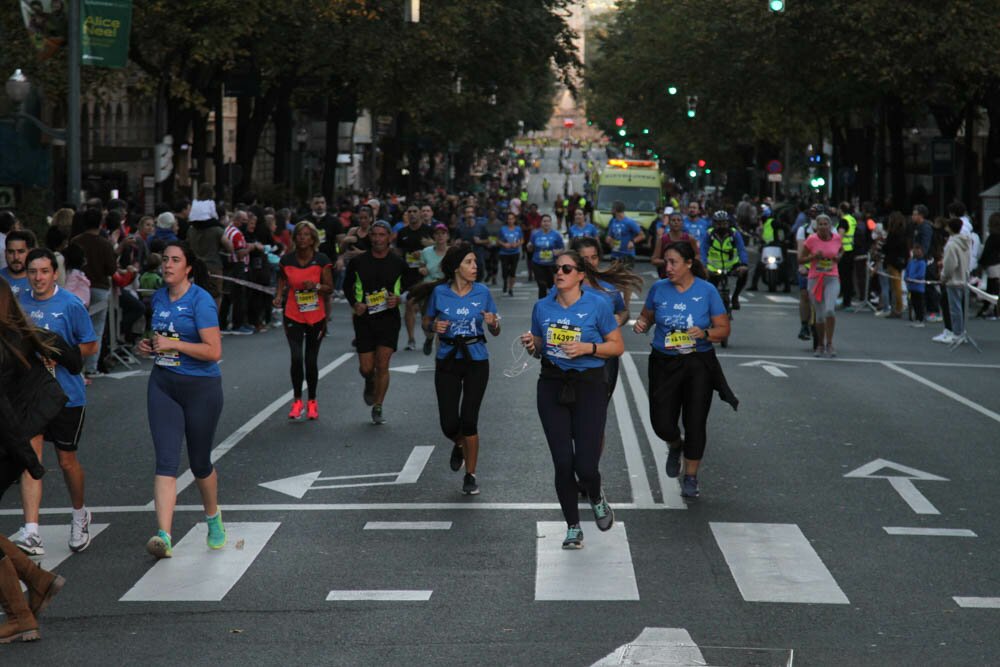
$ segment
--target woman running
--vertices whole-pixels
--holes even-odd
[[[309,221],[301,221],[295,227],[293,238],[294,250],[280,259],[276,293],[273,304],[277,308],[284,306],[283,323],[291,354],[291,377],[293,392],[293,401],[288,417],[292,419],[300,419],[303,413],[302,384],[305,377],[308,389],[307,418],[311,420],[318,419],[318,406],[316,398],[318,381],[318,357],[320,345],[326,333],[327,314],[326,309],[327,297],[333,293],[332,261],[318,250],[320,239],[317,228]]]
[[[609,301],[591,290],[583,291],[582,284],[593,271],[575,251],[567,251],[556,259],[555,290],[533,307],[531,331],[522,334],[521,340],[528,352],[542,359],[541,373],[537,385],[537,407],[554,464],[556,491],[568,528],[562,548],[577,549],[582,547],[583,534],[579,524],[578,483],[586,490],[598,528],[605,532],[614,524],[614,514],[604,495],[599,468],[602,435],[605,427],[607,402],[607,384],[604,367],[607,359],[620,356],[624,350],[622,338]]]
[[[513,288],[516,281],[517,266],[524,238],[522,231],[518,223],[518,215],[511,212],[507,214],[505,226],[501,228],[499,233],[500,257],[504,292],[513,297]]]
[[[810,266],[807,278],[808,294],[813,307],[817,344],[814,350],[814,356],[819,357],[826,356],[831,358],[837,356],[832,343],[835,326],[835,313],[836,301],[840,291],[838,263],[843,254],[843,248],[841,237],[832,231],[833,227],[831,218],[825,214],[819,214],[814,222],[816,231],[805,240],[803,253],[799,255],[799,264]]]
[[[448,250],[449,236],[449,231],[446,225],[439,223],[433,229],[434,245],[426,247],[421,253],[421,259],[422,265],[419,272],[424,276],[424,283],[434,283],[444,278],[441,267],[442,261]],[[434,332],[424,327],[425,339],[422,349],[425,355],[430,355],[433,350]],[[423,293],[422,289],[417,293]]]
[[[672,243],[682,241],[690,243],[693,247],[696,255],[700,256],[698,243],[695,237],[684,231],[682,214],[678,211],[669,213],[667,225],[661,234],[657,235],[653,251],[651,256],[650,263],[657,267],[657,271],[660,279],[666,278],[666,272],[664,254],[665,249]]]
[[[217,500],[218,475],[211,461],[211,449],[223,404],[223,394],[219,362],[222,352],[218,315],[213,298],[197,284],[207,279],[205,267],[184,242],[172,241],[167,244],[162,254],[163,287],[155,292],[152,299],[152,338],[140,342],[138,351],[155,359],[148,386],[147,399],[148,418],[156,455],[154,494],[158,531],[146,544],[147,552],[158,558],[172,557],[171,528],[177,493],[176,477],[180,463],[181,443],[186,440],[190,468],[200,492],[207,522],[207,543],[210,549],[220,549],[226,544],[226,534]]]
[[[489,359],[485,335],[487,329],[494,337],[500,334],[500,317],[489,289],[482,283],[477,283],[477,259],[471,244],[463,243],[449,249],[441,262],[442,279],[416,287],[416,299],[421,300],[430,292],[423,318],[423,327],[429,336],[438,335],[440,340],[436,363],[435,381],[441,429],[446,437],[454,443],[450,460],[452,471],[460,470],[464,460],[466,471],[463,481],[463,494],[476,496],[480,492],[476,476],[479,445],[478,416],[489,378]]]
[[[667,278],[654,283],[647,295],[645,305],[634,326],[635,333],[645,333],[656,323],[649,365],[649,411],[654,432],[668,444],[666,474],[673,479],[679,475],[681,454],[684,453],[685,467],[681,496],[694,500],[699,494],[697,473],[706,445],[707,420],[714,388],[735,408],[738,402],[726,384],[712,344],[730,336],[730,322],[726,309],[716,288],[707,281],[707,275],[691,244],[682,240],[668,245],[664,254]],[[677,423],[683,419],[684,433],[683,440]]]
[[[554,284],[555,257],[561,252],[564,247],[562,235],[552,229],[552,217],[546,214],[541,217],[540,229],[534,231],[531,235],[527,247],[534,269],[534,275],[538,288],[538,298],[543,299]]]

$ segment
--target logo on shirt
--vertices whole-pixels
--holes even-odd
[[[176,306],[176,310],[179,312],[182,312],[188,309],[188,307],[182,306]]]
[[[44,317],[44,313],[43,311],[35,310],[30,313],[30,317],[33,319],[38,320],[42,320]]]
[[[583,318],[587,316],[589,314],[586,312],[582,313],[576,313],[577,317],[582,319]]]
[[[168,318],[172,315],[170,311],[160,311],[157,315],[161,318]]]
[[[703,297],[692,297],[692,300],[695,302],[700,302],[700,299],[701,301]]]
[[[673,305],[674,310],[685,311],[686,309],[686,304],[682,303],[677,303]]]
[[[470,311],[468,308],[463,307],[457,309],[456,312],[457,315],[469,315]]]
[[[479,307],[481,302],[471,302],[471,305],[478,308]]]
[[[50,315],[54,318],[58,318],[63,316],[63,313],[61,312],[54,312]]]

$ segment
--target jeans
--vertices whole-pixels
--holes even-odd
[[[963,309],[964,301],[964,286],[953,286],[949,285],[946,287],[948,304],[952,326],[951,331],[956,336],[964,335],[965,329]]]
[[[101,355],[103,343],[103,336],[108,316],[108,310],[110,303],[110,289],[92,288],[90,308],[92,324],[98,344],[98,349],[96,353],[85,357],[84,364],[84,371],[88,373],[96,373],[98,369],[98,362]]]

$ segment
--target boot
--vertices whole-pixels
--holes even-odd
[[[27,605],[20,588],[20,583],[13,565],[9,558],[3,557],[0,561],[0,603],[6,615],[6,622],[0,626],[0,644],[6,644],[19,641],[23,642],[34,641],[40,639],[37,622]]]
[[[0,535],[0,550],[12,563],[17,576],[24,583],[28,590],[28,602],[31,613],[36,616],[40,614],[65,584],[65,578],[43,569],[29,557],[18,549],[6,536]]]

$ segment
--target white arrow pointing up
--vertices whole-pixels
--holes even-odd
[[[742,366],[753,367],[758,366],[766,372],[774,377],[788,377],[787,374],[780,368],[797,368],[793,365],[784,364],[777,362],[765,360],[756,360],[756,361],[739,364]]]
[[[843,475],[848,478],[877,479],[886,479],[901,497],[911,508],[917,514],[940,514],[936,507],[914,486],[914,480],[925,481],[948,481],[946,478],[883,459],[877,459]],[[901,474],[874,474],[885,469],[893,470]]]
[[[410,374],[416,374],[420,369],[419,365],[413,364],[415,365],[409,365],[396,367],[392,367],[388,370],[392,371],[405,373]]]
[[[612,667],[648,665],[703,665],[707,664],[698,646],[684,628],[653,628],[647,627],[631,642],[620,647],[600,661],[595,663],[590,667]]]

